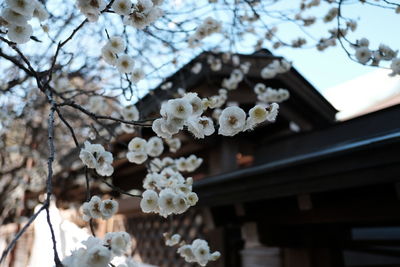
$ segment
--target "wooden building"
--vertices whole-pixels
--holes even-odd
[[[398,154],[400,147],[400,106],[394,106],[344,122],[336,122],[335,117],[336,110],[294,69],[271,80],[263,80],[260,76],[260,69],[269,64],[274,57],[266,50],[250,55],[240,55],[241,62],[251,62],[250,71],[237,90],[229,92],[229,98],[247,110],[257,101],[252,89],[255,83],[261,82],[274,88],[287,88],[290,92],[290,99],[283,103],[276,123],[262,125],[255,130],[232,137],[213,136],[202,140],[193,140],[188,133],[179,134],[184,146],[173,157],[186,156],[193,153],[205,159],[202,166],[194,175],[194,190],[200,197],[200,203],[186,215],[176,216],[170,222],[154,216],[141,216],[128,204],[124,205],[129,229],[137,236],[139,245],[136,249],[147,262],[163,266],[187,266],[178,260],[173,249],[159,247],[159,234],[173,226],[192,237],[198,235],[208,238],[212,246],[223,253],[223,258],[212,266],[246,267],[250,266],[319,267],[350,266],[400,266],[400,158]],[[169,91],[163,91],[159,87],[137,104],[144,117],[148,117],[158,111],[161,101],[173,95],[179,87],[198,92],[202,97],[216,94],[223,78],[228,76],[234,67],[230,64],[224,65],[221,71],[213,72],[207,66],[208,53],[203,53],[168,79],[174,85]],[[126,162],[119,162],[114,177],[114,184],[125,189],[140,188],[145,169]],[[189,70],[197,62],[203,63],[203,70],[196,75]],[[150,247],[159,249],[148,253]],[[168,256],[171,262],[161,261]],[[151,133],[143,129],[143,136]]]

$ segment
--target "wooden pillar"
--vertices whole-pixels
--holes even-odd
[[[224,138],[214,149],[210,150],[209,159],[210,168],[209,170],[211,175],[219,174],[225,172],[232,171],[237,169],[237,163],[236,156],[238,152],[238,141],[233,138]]]
[[[247,223],[242,226],[242,236],[245,242],[245,246],[241,253],[242,263],[242,267],[282,267],[281,249],[277,247],[269,247],[262,245],[259,241],[258,231],[256,223]]]

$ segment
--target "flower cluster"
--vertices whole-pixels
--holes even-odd
[[[109,64],[113,66],[116,66],[119,72],[126,74],[134,72],[134,67],[135,63],[132,57],[126,54],[121,54],[125,49],[125,43],[122,38],[117,36],[112,36],[108,41],[102,48],[101,51],[103,59]]]
[[[240,132],[252,129],[259,124],[266,121],[274,122],[278,113],[279,106],[277,103],[273,103],[266,108],[261,105],[257,105],[249,110],[249,115],[246,120],[246,114],[244,110],[239,107],[235,106],[231,106],[224,109],[219,116],[219,134],[226,136],[232,136],[237,134]]]
[[[191,244],[186,244],[183,240],[181,243],[181,236],[178,234],[171,235],[167,233],[164,234],[166,246],[173,246],[178,245],[177,253],[184,258],[186,262],[193,263],[197,263],[201,266],[206,266],[209,261],[216,261],[221,256],[220,252],[216,251],[212,253],[210,252],[210,248],[206,240],[198,239],[194,240]]]
[[[184,126],[187,126],[189,131],[193,133],[198,138],[203,138],[213,133],[214,132],[214,128],[212,120],[206,117],[201,117],[202,114],[205,108],[203,105],[202,99],[199,98],[196,93],[186,93],[183,97],[169,100],[162,104],[160,112],[162,117],[154,121],[152,127],[153,131],[159,136],[166,139],[170,138],[184,128]]]
[[[257,95],[257,99],[262,102],[265,103],[270,103],[275,102],[279,103],[284,101],[288,99],[289,98],[289,94],[288,90],[280,88],[281,89],[275,89],[268,87],[265,86],[265,84],[259,83],[257,83],[254,88],[254,91]]]
[[[329,47],[337,46],[336,45],[336,39],[334,38],[321,38],[317,44],[317,50],[322,51],[323,51]]]
[[[0,18],[8,29],[7,35],[11,41],[16,43],[21,44],[28,42],[33,32],[32,26],[27,22],[35,17],[41,22],[48,19],[49,15],[43,5],[39,1],[35,0],[6,0],[6,7],[1,11]]]
[[[167,82],[161,85],[161,89],[163,90],[167,90],[172,88],[173,84],[173,83],[169,81],[170,82]]]
[[[237,89],[238,85],[244,78],[244,73],[239,69],[234,69],[231,74],[229,78],[227,78],[223,79],[222,83],[222,87],[227,89],[229,90],[233,90]]]
[[[193,35],[189,37],[188,44],[189,42],[189,47],[194,47],[203,39],[215,33],[221,32],[222,26],[222,22],[218,21],[211,17],[207,17],[203,22],[202,24],[198,26],[198,27]]]
[[[130,248],[131,244],[131,239],[128,233],[124,232],[112,232],[106,234],[103,240],[95,237],[90,237],[86,240],[82,242],[83,247],[80,248],[73,251],[71,255],[65,258],[62,263],[64,267],[107,267],[114,257],[122,255]]]
[[[201,266],[206,266],[209,261],[214,261],[218,260],[221,255],[220,252],[216,251],[212,253],[210,253],[210,249],[208,244],[205,240],[197,239],[196,239],[189,245],[184,245],[179,247],[177,251],[179,255],[185,259],[185,261],[189,262],[193,262],[197,263]]]
[[[399,51],[395,51],[388,46],[384,44],[380,44],[377,50],[374,51],[369,49],[369,40],[365,38],[361,38],[363,39],[358,40],[354,47],[355,51],[355,57],[358,62],[362,64],[366,64],[372,60],[371,65],[375,66],[379,66],[380,61],[392,61],[396,62],[396,58]],[[393,74],[396,74],[396,71],[394,71],[391,64],[392,71],[393,69]],[[393,64],[396,65],[396,63]]]
[[[222,62],[221,59],[215,57],[211,55],[209,55],[207,59],[207,63],[209,64],[211,70],[213,71],[217,71],[221,70],[222,66]]]
[[[135,5],[128,5],[130,1],[124,0],[116,0],[113,6],[114,11],[115,11],[121,15],[125,15],[124,20],[124,24],[132,26],[138,29],[143,29],[147,26],[151,24],[163,15],[163,11],[158,7],[163,2],[158,0],[138,0]],[[123,6],[121,9],[121,3],[124,3]]]
[[[391,68],[393,73],[391,74],[394,75],[400,75],[400,58],[394,58],[391,63]]]
[[[98,19],[100,15],[102,10],[106,8],[106,2],[103,0],[78,0],[77,3],[78,8],[85,17],[91,22],[96,22]]]
[[[167,246],[171,246],[171,247],[179,244],[181,240],[181,236],[178,234],[173,234],[171,237],[171,234],[166,232],[166,233],[163,234],[165,241],[165,245]]]
[[[133,162],[131,163],[141,164],[147,160],[148,156],[157,157],[162,154],[164,148],[163,143],[161,138],[157,137],[152,137],[147,141],[144,139],[139,137],[135,137],[128,143],[128,148],[129,152],[126,154],[128,161]]]
[[[159,173],[156,172],[147,174],[142,186],[147,190],[143,192],[140,204],[142,211],[146,213],[157,213],[164,217],[166,217],[171,214],[180,214],[186,211],[190,206],[194,206],[198,200],[197,194],[192,191],[193,179],[190,177],[186,179],[182,176],[182,174],[170,167],[166,167]]]
[[[169,146],[169,150],[171,153],[175,153],[176,152],[180,149],[181,145],[181,140],[178,138],[172,138],[170,139],[166,139],[165,141],[168,145]]]
[[[260,74],[263,79],[271,79],[275,77],[278,74],[284,73],[290,70],[291,66],[291,63],[283,59],[281,60],[275,60],[271,63],[262,69]]]
[[[145,77],[145,71],[144,73],[143,69],[139,68],[135,68],[132,73],[131,77],[131,81],[135,83],[139,82],[141,80]]]
[[[205,137],[205,136],[209,136],[213,134],[215,131],[214,124],[211,118],[205,116],[199,117],[194,116],[190,118],[187,122],[188,131],[192,133],[193,134],[195,138],[199,138],[201,139]]]
[[[192,154],[187,158],[182,157],[178,159],[175,160],[176,167],[179,171],[184,172],[192,172],[194,171],[202,164],[203,160],[202,158],[198,158],[197,156]]]
[[[82,161],[88,168],[95,169],[98,174],[102,176],[111,176],[114,170],[112,165],[113,157],[111,153],[107,151],[105,151],[104,147],[100,144],[92,144],[87,141],[84,142],[85,147],[81,149],[79,156]]]
[[[228,98],[228,93],[226,89],[221,88],[218,92],[218,95],[215,95],[208,98],[203,98],[202,101],[204,108],[211,108],[209,109],[219,108],[223,106],[226,102]]]
[[[333,9],[332,7],[324,17],[323,20],[325,22],[329,22],[335,19],[338,14],[338,8],[334,7]]]
[[[202,64],[199,62],[196,63],[196,65],[195,63],[191,69],[191,72],[195,74],[199,74],[201,72],[202,68]]]
[[[163,159],[157,158],[154,159],[150,161],[149,166],[149,171],[154,173],[158,173],[165,169],[166,168],[171,168],[176,171],[177,171],[175,160],[176,159],[174,159],[170,157],[164,157]]]
[[[166,168],[169,168],[175,171],[188,172],[192,172],[196,170],[202,163],[203,159],[196,156],[193,154],[186,158],[182,157],[178,159],[173,159],[169,157],[166,157],[161,160],[162,159],[157,158],[153,159],[150,163],[150,171],[153,172],[160,172]]]
[[[93,218],[93,219],[97,219],[101,218],[105,220],[110,218],[117,212],[118,208],[118,202],[115,201],[111,199],[106,200],[102,200],[97,196],[93,196],[90,200],[89,202],[85,202],[81,207],[83,215],[83,220],[88,221]]]

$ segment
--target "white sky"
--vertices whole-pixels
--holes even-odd
[[[379,69],[357,77],[353,79],[337,85],[324,90],[322,93],[325,98],[333,104],[336,109],[340,111],[337,115],[338,119],[349,117],[362,111],[376,103],[386,99],[392,95],[400,92],[400,76],[392,77],[387,76],[391,72],[384,69]]]

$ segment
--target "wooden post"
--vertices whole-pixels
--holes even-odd
[[[282,267],[281,253],[281,249],[277,247],[269,247],[262,245],[259,241],[258,232],[256,223],[247,223],[242,226],[242,236],[245,241],[245,248],[241,251],[242,263],[242,267]]]

